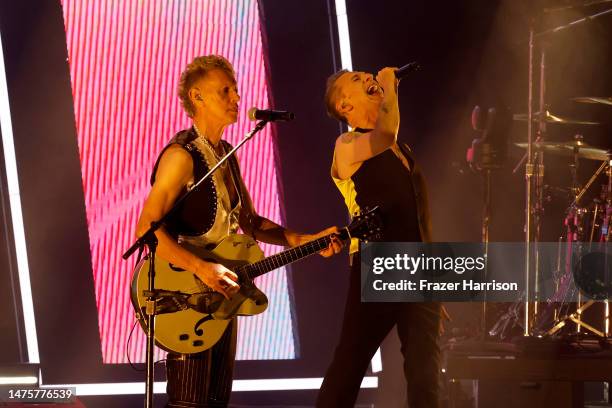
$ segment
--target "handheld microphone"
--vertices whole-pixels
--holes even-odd
[[[410,73],[417,71],[421,69],[421,67],[419,63],[415,61],[413,61],[395,70],[395,75],[398,80],[400,80],[405,77]]]
[[[264,120],[269,122],[280,121],[290,121],[294,119],[295,115],[291,112],[286,111],[270,110],[262,110],[252,107],[248,112],[248,116],[250,120],[254,121],[259,120]]]

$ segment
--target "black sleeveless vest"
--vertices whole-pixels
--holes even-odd
[[[195,190],[168,219],[165,224],[166,229],[175,239],[178,235],[195,236],[206,234],[214,224],[217,211],[217,192],[212,179],[210,177]],[[151,177],[151,184],[155,183],[155,177],[161,157],[168,147],[174,144],[180,145],[191,155],[193,163],[194,182],[196,182],[209,171],[209,167],[204,157],[192,142],[199,136],[192,127],[178,132],[169,142],[160,153],[156,161]],[[228,160],[231,171],[234,178],[238,171],[238,165],[235,156],[231,156]],[[232,146],[228,143],[222,140],[226,151],[231,150]],[[238,195],[242,198],[239,183],[235,183]],[[179,196],[179,200],[187,191],[185,187]]]
[[[390,148],[363,162],[359,168],[351,177],[353,181],[356,193],[355,199],[360,208],[379,206],[381,210],[382,220],[382,233],[381,241],[392,242],[413,242],[430,241],[431,237],[427,197],[424,180],[410,151],[406,146],[398,144],[400,150],[410,165],[410,171]],[[358,131],[365,131],[360,129],[354,129]]]
[[[421,239],[417,217],[416,201],[409,171],[397,157],[391,149],[387,150],[363,162],[359,169],[351,177],[354,183],[356,192],[356,201],[361,209],[379,206],[381,211],[382,219],[382,241],[392,242],[401,241],[419,242]]]

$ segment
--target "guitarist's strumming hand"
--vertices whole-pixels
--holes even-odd
[[[290,245],[293,247],[312,241],[321,237],[336,233],[338,232],[338,228],[334,226],[321,231],[321,232],[314,234],[297,234],[292,237],[288,240]],[[327,258],[332,256],[340,252],[343,248],[343,244],[341,240],[335,235],[331,236],[331,241],[328,247],[319,252],[320,255]]]
[[[195,273],[201,281],[215,291],[221,293],[224,297],[228,299],[239,291],[240,287],[237,283],[238,279],[236,274],[221,264],[204,261],[201,261],[195,271]]]

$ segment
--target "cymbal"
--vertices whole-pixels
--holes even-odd
[[[612,106],[612,97],[592,97],[586,96],[588,97],[576,97],[571,99],[573,100],[580,103],[602,104],[603,104]]]
[[[574,156],[574,147],[578,147],[578,157],[586,159],[602,161],[608,160],[609,151],[591,146],[581,141],[572,140],[574,141],[560,142],[543,142],[533,143],[533,147],[536,149],[541,149],[548,153],[565,156]],[[527,143],[515,143],[516,146],[525,149],[527,148]]]
[[[597,5],[608,3],[612,2],[612,0],[593,0],[582,3],[583,2],[574,2],[578,4],[566,4],[550,7],[543,10],[546,13],[572,9],[581,8]]]
[[[580,120],[557,116],[552,114],[548,111],[546,111],[546,122],[549,123],[564,124],[587,125],[598,125],[601,123],[588,121]],[[516,121],[527,121],[527,114],[514,114],[512,118]],[[533,122],[539,122],[539,112],[533,112]]]

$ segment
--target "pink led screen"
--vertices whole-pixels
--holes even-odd
[[[120,256],[133,240],[135,224],[149,189],[148,179],[158,152],[177,131],[191,125],[176,96],[176,84],[185,65],[197,55],[221,54],[234,64],[241,96],[239,122],[227,129],[224,138],[235,145],[254,124],[246,119],[246,112],[252,106],[269,107],[257,0],[186,0],[164,1],[142,0],[62,0],[63,8],[89,232],[102,353],[105,363],[126,363],[125,348],[129,333],[134,323],[134,316],[129,299],[129,286],[135,259],[125,262]],[[257,284],[270,297],[270,307],[265,314],[240,320],[238,359],[291,359],[295,353],[286,271],[281,269],[259,279]],[[268,127],[238,153],[246,183],[260,213],[275,221],[281,221],[271,133]],[[144,335],[136,328],[129,349],[131,361],[144,362]],[[268,255],[279,249],[263,245],[264,250]]]

